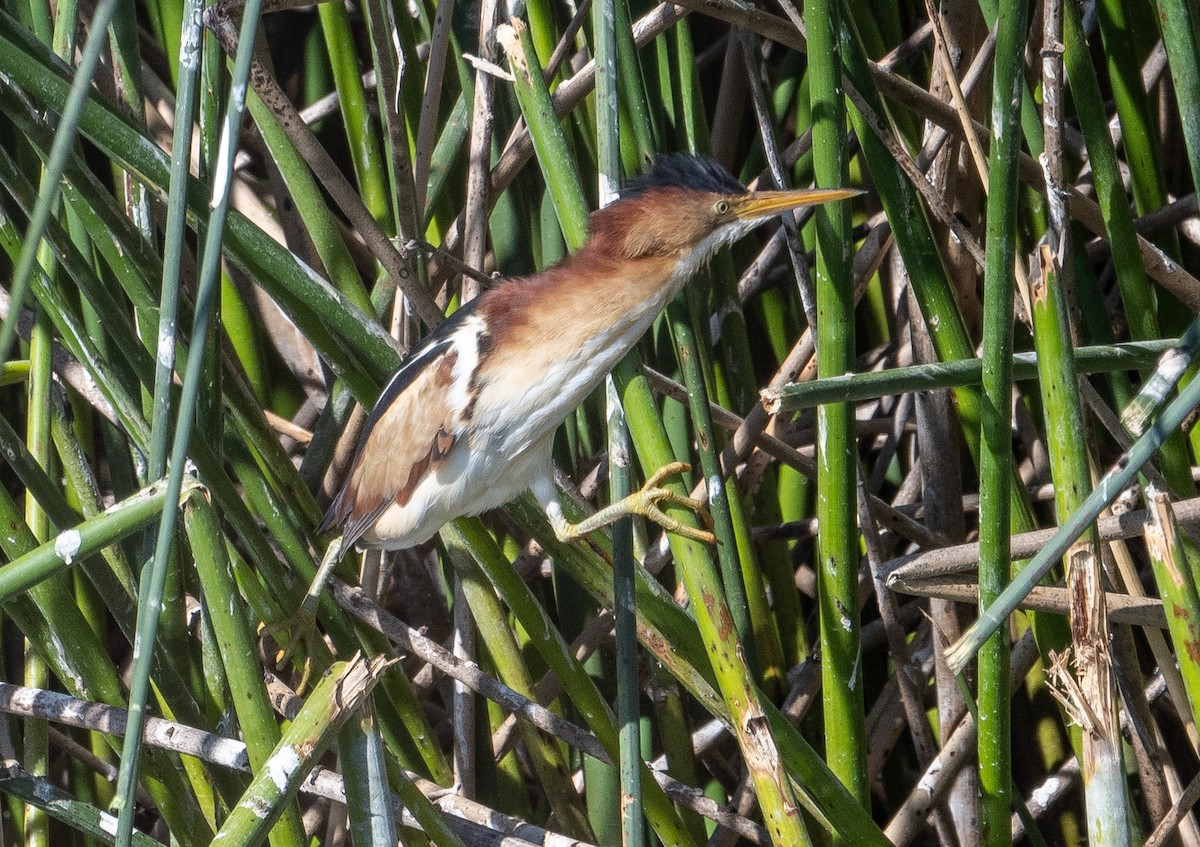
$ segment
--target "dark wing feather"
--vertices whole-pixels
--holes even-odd
[[[367,421],[346,481],[321,522],[318,532],[341,526],[347,546],[357,541],[392,504],[405,505],[422,479],[441,464],[454,445],[460,410],[450,408],[448,400],[457,354],[451,341],[439,332],[440,338],[430,338],[435,343],[422,345],[399,370],[385,389]]]

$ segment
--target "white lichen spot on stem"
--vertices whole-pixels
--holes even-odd
[[[300,757],[291,746],[284,746],[272,755],[265,764],[265,769],[269,778],[281,793],[285,791],[291,776],[300,765]]]
[[[54,546],[55,554],[68,565],[72,564],[81,547],[82,539],[78,530],[70,529],[63,532],[56,537]]]
[[[720,496],[722,492],[722,480],[719,474],[714,474],[708,478],[707,486],[708,490],[708,501],[710,506],[713,505],[714,500]]]

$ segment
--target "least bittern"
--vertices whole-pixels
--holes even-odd
[[[660,478],[685,466],[669,466],[651,477],[643,489],[575,525],[566,521],[554,485],[551,447],[556,428],[644,334],[657,315],[714,253],[766,220],[801,206],[845,199],[860,193],[852,189],[748,191],[716,162],[686,154],[661,157],[648,175],[628,182],[616,202],[591,214],[587,244],[561,263],[535,276],[504,280],[462,308],[415,348],[387,385],[365,425],[348,477],[326,514],[319,530],[341,527],[343,536],[328,552],[299,617],[310,620],[328,571],[347,544],[395,550],[425,542],[450,520],[501,506],[531,489],[560,540],[573,539],[630,514],[640,514],[680,534],[711,542],[709,533],[682,525],[659,510],[658,502],[675,501],[700,511],[703,505],[659,487]]]

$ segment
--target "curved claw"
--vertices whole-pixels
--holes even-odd
[[[699,500],[679,494],[668,489],[660,488],[658,484],[665,478],[691,471],[691,466],[684,462],[672,462],[658,469],[647,481],[641,490],[630,496],[644,501],[643,509],[638,512],[667,530],[699,542],[711,545],[717,544],[715,535],[711,532],[713,521],[706,504]],[[695,514],[707,529],[701,529],[688,526],[666,514],[657,506],[662,501],[682,506]]]
[[[646,487],[631,496],[642,501],[642,505],[636,509],[637,513],[658,524],[667,530],[699,542],[712,545],[716,543],[715,535],[710,531],[689,526],[663,512],[657,504],[661,502],[667,502],[682,506],[690,510],[708,527],[712,528],[713,522],[705,504],[698,500],[678,494],[668,489],[653,487]]]
[[[691,471],[691,465],[685,462],[679,461],[675,461],[667,464],[661,467],[650,476],[643,487],[643,491],[650,489],[656,489],[661,481],[672,476],[683,474],[687,473]],[[684,499],[695,502],[692,498],[684,498]]]

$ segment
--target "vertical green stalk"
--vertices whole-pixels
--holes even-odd
[[[1133,195],[1138,213],[1145,214],[1161,207],[1166,200],[1167,192],[1161,161],[1160,143],[1150,100],[1142,81],[1141,64],[1130,28],[1142,8],[1134,9],[1128,0],[1102,0],[1096,4],[1098,22],[1113,91],[1113,98],[1119,117],[1126,162],[1130,169]],[[1173,230],[1165,234],[1166,241],[1159,242],[1174,255],[1178,255],[1178,240]]]
[[[1097,194],[1111,245],[1116,274],[1130,327],[1130,333],[1134,340],[1145,340],[1159,337],[1154,299],[1141,260],[1128,199],[1125,193],[1116,153],[1108,127],[1108,118],[1078,9],[1073,3],[1063,3],[1063,36],[1067,73],[1078,118],[1084,134]]]
[[[197,175],[202,183],[208,179],[216,160],[216,151],[219,140],[221,108],[225,75],[225,64],[223,50],[215,37],[202,38],[199,54],[200,73],[198,117],[199,143]],[[213,4],[206,0],[201,4],[205,6]]]
[[[145,131],[145,96],[141,72],[142,59],[139,48],[136,7],[132,0],[121,0],[120,13],[113,16],[110,41],[113,64],[113,75],[124,112],[138,129]],[[149,243],[155,243],[148,187],[127,171],[118,175],[124,195],[125,212]],[[144,341],[151,345],[152,321],[146,320],[142,325]]]
[[[52,333],[52,326],[45,311],[39,307],[35,312],[35,321],[30,340],[30,375],[27,392],[27,447],[41,468],[46,469],[49,456],[49,399]],[[33,775],[43,776],[49,772],[49,730],[46,720],[31,719],[24,722],[23,756],[25,768]],[[50,816],[42,809],[28,803],[24,809],[22,838],[25,844],[37,847],[48,843]],[[37,646],[27,636],[24,642],[24,658],[23,679],[25,685],[35,688],[47,686],[50,680],[49,667],[37,653]],[[44,542],[48,536],[50,520],[31,492],[26,491],[25,520],[36,542]],[[49,43],[55,31],[50,17],[50,4],[41,0],[30,0],[28,11],[35,32],[42,41]],[[37,265],[51,270],[54,265],[53,252],[44,241],[36,249]],[[51,194],[53,186],[43,177],[41,194]]]
[[[163,273],[160,302],[150,449],[147,478],[157,480],[165,474],[169,444],[171,392],[173,385],[177,328],[179,289],[186,235],[187,183],[199,70],[201,31],[201,0],[187,0],[184,7],[178,86],[176,94],[176,110],[163,258]],[[153,549],[154,535],[147,532],[147,554]]]
[[[322,3],[317,7],[328,51],[350,154],[360,194],[370,214],[390,235],[394,222],[387,190],[386,167],[371,120],[355,54],[355,47],[348,14],[344,6],[336,3]]]
[[[1039,245],[1040,273],[1031,283],[1031,307],[1035,342],[1057,514],[1060,523],[1080,507],[1091,490],[1090,461],[1078,386],[1070,315],[1072,311],[1068,288],[1063,282],[1071,269],[1070,231],[1065,208],[1065,188],[1060,135],[1063,122],[1062,97],[1062,64],[1053,47],[1062,41],[1062,15],[1071,13],[1054,0],[1047,0],[1044,14],[1043,87],[1045,133],[1045,166],[1050,224],[1045,242]],[[1090,603],[1072,602],[1069,616],[1080,691],[1091,719],[1081,739],[1089,844],[1129,845],[1129,827],[1116,689],[1112,669],[1098,537],[1093,524],[1067,555],[1066,567],[1069,596],[1089,599]]]
[[[627,136],[631,136],[635,146],[638,160],[642,161],[660,149],[657,144],[661,137],[652,100],[648,98],[636,47],[631,28],[629,0],[613,0],[614,14],[615,58],[620,70],[616,79],[621,96],[619,100],[621,107],[628,110]]]
[[[720,523],[722,511],[727,511],[736,537],[736,549],[754,636],[752,657],[766,693],[776,692],[792,663],[786,663],[780,637],[781,619],[794,610],[795,583],[791,565],[769,555],[761,563],[755,545],[751,543],[748,511],[739,486],[726,486],[718,494],[713,504],[714,519]],[[732,402],[732,408],[751,409],[756,401],[744,396],[757,383],[746,334],[747,324],[731,269],[721,268],[715,276],[712,298],[716,314],[727,315],[719,327],[722,355],[712,356],[711,374],[720,403]],[[776,111],[769,105],[761,82],[766,70],[759,64],[762,53],[757,40],[743,31],[741,53],[768,168],[775,185],[781,188],[788,184],[775,135]],[[786,241],[793,268],[807,268],[807,263],[797,255],[799,235],[794,216],[786,214],[781,220],[782,238]],[[694,330],[699,339],[709,334],[708,315],[700,313],[697,296],[691,288],[687,293]],[[760,520],[768,524],[778,518],[778,502],[762,495]],[[772,490],[773,468],[766,468],[760,491]],[[697,426],[712,428],[706,405]],[[801,301],[810,287],[806,272],[801,282]],[[701,356],[701,362],[707,365],[710,356]],[[792,629],[794,621],[781,626]],[[702,344],[700,353],[708,352]],[[725,554],[721,549],[723,569]],[[705,442],[702,430],[699,441]]]
[[[1036,158],[1040,156],[1044,148],[1043,128],[1033,94],[1023,79],[1020,83],[1020,123],[1030,155]],[[1029,215],[1036,229],[1042,229],[1045,225],[1041,196],[1033,190],[1025,190],[1024,195],[1029,205]],[[987,26],[991,29],[995,29],[997,24],[998,9],[1006,5],[1005,0],[979,0],[979,6]]]
[[[1178,123],[1185,141],[1193,184],[1200,185],[1200,12],[1190,0],[1156,0],[1163,42],[1166,48],[1178,113]]]
[[[597,150],[600,179],[600,206],[606,205],[614,199],[620,178],[620,117],[616,38],[616,0],[594,0],[592,11],[596,74],[595,81]]]
[[[40,305],[36,310],[29,348],[30,369],[27,396],[27,447],[37,466],[49,473],[52,456],[50,443],[51,377],[51,361],[53,338],[53,325],[47,312]],[[30,16],[39,38],[64,49],[58,55],[74,57],[65,52],[65,32],[77,27],[76,8],[59,8],[59,17],[52,30],[50,22],[50,4],[41,0],[31,0],[29,7]],[[50,752],[48,723],[43,720],[31,719],[24,722],[23,765],[31,774],[43,776],[48,774]],[[25,807],[22,837],[23,843],[32,847],[48,844],[50,819],[45,810],[28,803]],[[48,687],[51,677],[49,664],[38,655],[36,644],[26,636],[23,679],[25,685],[34,688]],[[43,542],[50,536],[51,522],[46,510],[31,491],[26,490],[25,520],[36,542]],[[54,252],[46,241],[38,249],[38,264],[52,274],[55,266]],[[50,194],[52,187],[43,175],[40,194]]]
[[[1010,502],[1012,477],[1011,423],[1014,274],[1017,234],[1017,166],[1022,142],[1018,122],[1028,4],[1022,1],[1002,5],[999,14],[991,112],[993,137],[989,152],[989,193],[986,218],[986,263],[984,280],[983,403],[981,419],[979,595],[984,609],[1001,593],[1010,576]],[[978,701],[981,731],[978,740],[980,779],[980,838],[983,845],[1008,845],[1011,840],[1011,772],[1008,633],[1002,627],[979,652]]]
[[[1161,337],[1155,297],[1142,264],[1129,198],[1125,191],[1116,151],[1108,128],[1108,116],[1078,9],[1074,3],[1063,3],[1063,38],[1066,67],[1077,115],[1085,140],[1097,195],[1112,250],[1113,264],[1131,335],[1134,340],[1147,340]],[[1175,494],[1183,496],[1195,491],[1185,439],[1182,433],[1175,433],[1167,440],[1160,457],[1161,467]],[[1127,155],[1133,156],[1134,149],[1127,149]]]
[[[639,701],[640,685],[635,594],[635,567],[632,517],[623,517],[612,526],[615,635],[620,793],[619,802],[622,847],[642,847],[645,841]],[[592,13],[596,71],[596,124],[600,205],[614,201],[620,178],[620,121],[619,92],[621,79],[617,61],[617,7],[623,7],[622,0],[595,0]],[[611,375],[604,380],[607,410],[610,502],[619,502],[631,492],[631,449],[624,409]]]
[[[818,599],[826,752],[831,769],[865,806],[869,803],[866,751],[865,711],[859,637],[860,619],[857,593],[859,550],[856,517],[856,461],[853,408],[848,402],[819,405],[817,412]],[[816,234],[816,284],[818,376],[825,377],[850,373],[855,363],[854,302],[850,260],[852,244],[849,204],[843,202],[820,205],[813,211]],[[809,73],[813,120],[814,171],[818,188],[844,186],[849,183],[846,123],[838,33],[841,26],[838,3],[827,0],[812,0],[804,6],[809,43]]]
[[[53,28],[50,5],[46,0],[29,0],[27,11],[34,32],[40,40],[46,43],[50,43],[52,36]]]
[[[1063,4],[1063,41],[1066,52],[1066,64],[1075,110],[1085,141],[1097,199],[1111,247],[1116,277],[1129,326],[1129,334],[1137,341],[1160,337],[1156,297],[1142,265],[1133,218],[1109,128],[1109,117],[1078,8],[1073,4]],[[1182,433],[1175,433],[1164,445],[1159,461],[1173,491],[1180,496],[1194,491],[1186,443]],[[1152,159],[1139,155],[1139,144],[1145,144],[1137,122],[1131,117],[1124,143],[1134,178],[1134,195],[1139,196],[1138,185],[1150,178],[1138,178],[1139,172],[1154,172]],[[1118,376],[1114,378],[1118,403],[1123,401],[1124,379]],[[1140,76],[1135,85],[1141,86]]]
[[[147,29],[151,30],[156,41],[166,55],[166,64],[169,70],[171,84],[177,84],[179,71],[181,67],[180,57],[181,45],[178,37],[181,30],[183,9],[180,4],[166,0],[156,0],[146,4],[148,16]]]
[[[346,779],[347,806],[352,844],[373,847],[394,847],[398,843],[397,826],[393,812],[391,792],[376,789],[389,783],[384,749],[372,702],[368,700],[355,716],[339,731],[339,756],[344,764],[343,773],[361,775]]]
[[[394,213],[394,222],[384,230],[396,233],[402,245],[423,235],[422,219],[425,188],[429,169],[422,174],[419,164],[423,158],[418,134],[415,165],[409,149],[410,139],[407,130],[409,124],[415,127],[423,120],[426,100],[433,99],[432,111],[436,114],[438,98],[428,97],[414,81],[413,75],[399,73],[410,57],[404,50],[400,22],[404,20],[391,5],[371,3],[365,7],[371,46],[371,56],[376,75],[376,95],[382,129],[382,146],[386,164],[381,179],[394,197],[391,207]],[[410,261],[421,287],[426,285],[426,263],[421,255],[413,254]],[[406,117],[405,110],[415,100],[410,91],[420,96],[422,117],[418,117],[410,111]],[[436,15],[453,16],[453,3],[438,3]],[[442,54],[440,61],[444,61],[445,48],[437,48],[439,37],[436,31],[432,37],[434,54]],[[429,80],[441,76],[440,71],[433,73],[432,66],[440,60],[431,55]],[[393,46],[398,38],[402,40],[402,50],[396,50]],[[416,182],[418,175],[422,181],[419,192]],[[377,288],[377,295],[384,293]]]
[[[1164,603],[1169,631],[1191,708],[1191,718],[1194,722],[1200,713],[1200,663],[1196,658],[1200,653],[1200,593],[1178,532],[1169,494],[1148,488],[1147,497],[1151,521],[1146,534],[1147,546],[1159,591]]]
[[[449,532],[446,537],[448,552],[461,581],[462,593],[478,628],[480,644],[492,658],[501,681],[525,697],[534,698],[534,682],[508,625],[508,617],[495,592],[469,550],[461,542],[461,536]],[[589,840],[594,837],[580,798],[572,785],[570,770],[560,747],[534,727],[525,725],[523,733],[530,760],[549,803],[564,832],[573,837]]]
[[[199,398],[204,367],[204,353],[219,286],[222,238],[229,205],[235,151],[242,122],[251,60],[261,11],[261,0],[249,0],[245,9],[218,159],[214,172],[211,212],[207,227],[191,337],[192,345],[187,365],[172,450],[167,491],[167,503],[178,502]],[[129,847],[133,832],[134,794],[138,772],[153,650],[157,632],[160,606],[179,509],[170,507],[163,509],[153,560],[143,571],[139,589],[138,630],[134,646],[135,661],[130,688],[128,726],[124,741],[115,802],[119,810],[116,840],[119,847]]]
[[[53,451],[50,438],[51,382],[51,361],[54,329],[44,309],[37,308],[30,342],[30,377],[28,385],[27,426],[27,445],[31,456],[43,470],[50,474]],[[24,722],[23,766],[32,774],[46,776],[49,772],[49,729],[46,720],[31,719]],[[24,843],[28,847],[42,847],[49,844],[49,817],[45,811],[31,805],[26,807]],[[27,639],[25,643],[24,684],[32,688],[48,688],[50,680],[50,667],[38,654],[36,647]],[[25,506],[27,524],[37,542],[44,542],[50,537],[51,526],[48,514],[28,491]],[[54,261],[51,251],[44,246],[40,251],[42,264],[52,266]],[[57,589],[65,588],[63,581],[59,577]]]
[[[1073,598],[1087,597],[1090,602],[1071,605],[1070,616],[1075,663],[1080,679],[1080,689],[1092,719],[1082,737],[1083,778],[1090,845],[1129,845],[1129,831],[1115,686],[1112,671],[1099,550],[1093,524],[1067,554],[1067,589]],[[1086,437],[1078,393],[1064,287],[1050,247],[1041,246],[1042,275],[1031,284],[1032,314],[1038,355],[1039,385],[1045,410],[1047,441],[1055,492],[1056,512],[1061,522],[1081,506],[1091,488]]]
[[[616,661],[617,665],[617,717],[619,729],[619,750],[621,831],[623,847],[643,847],[645,836],[641,774],[642,768],[639,697],[640,679],[637,634],[637,612],[635,600],[635,567],[632,518],[627,515],[612,526]],[[630,475],[631,447],[623,408],[611,375],[605,381],[608,415],[611,502],[618,502],[630,493]]]
[[[515,80],[514,88],[532,140],[538,165],[546,181],[569,250],[575,251],[586,241],[588,209],[578,174],[570,155],[540,68],[536,63],[536,51],[527,26],[518,18],[510,21],[513,32],[509,36],[504,28],[499,31]]]

